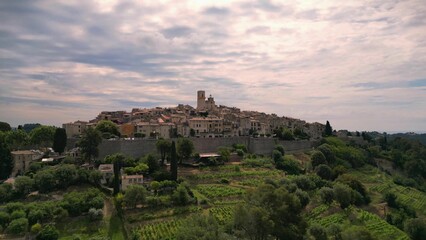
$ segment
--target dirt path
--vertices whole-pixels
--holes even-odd
[[[104,198],[104,202],[103,213],[104,219],[109,219],[111,217],[114,210],[114,207],[112,203],[110,198],[106,198],[105,200]]]

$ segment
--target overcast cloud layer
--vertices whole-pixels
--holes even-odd
[[[426,131],[426,5],[424,0],[330,1],[235,1],[229,4],[216,1],[69,1],[10,0],[0,2],[0,121],[7,121],[14,126],[30,122],[59,125],[64,122],[93,119],[101,110],[130,110],[135,107],[174,106],[179,103],[195,105],[197,89],[202,89],[213,95],[219,104],[304,119],[310,122],[330,120],[333,127],[339,129],[393,131],[403,130]]]

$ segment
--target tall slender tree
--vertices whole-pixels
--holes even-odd
[[[332,128],[329,122],[329,121],[326,122],[325,131],[325,136],[331,136],[332,134]]]
[[[61,155],[64,151],[67,143],[67,137],[66,132],[64,128],[57,128],[54,134],[53,147],[52,147],[54,151],[60,153]]]
[[[172,141],[171,150],[171,162],[170,166],[171,176],[172,180],[177,180],[177,173],[178,163],[176,149],[175,143],[176,142]]]
[[[161,161],[161,165],[164,165],[164,162],[168,153],[169,153],[171,148],[171,144],[168,140],[161,138],[157,141],[156,146],[156,147],[159,153],[160,153]]]
[[[0,141],[0,180],[7,179],[10,175],[13,168],[13,161],[11,153],[8,147],[5,142]]]

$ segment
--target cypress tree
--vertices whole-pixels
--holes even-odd
[[[325,136],[331,136],[332,134],[332,128],[329,122],[329,121],[326,122],[325,131]]]
[[[7,179],[10,175],[12,171],[13,167],[13,160],[10,149],[9,148],[6,144],[6,143],[0,141],[0,180]]]
[[[66,132],[64,128],[57,128],[55,131],[54,136],[53,147],[52,147],[54,151],[60,153],[61,155],[64,151],[66,146],[67,141],[67,137]]]
[[[172,180],[176,181],[177,179],[177,167],[178,169],[177,162],[177,156],[175,143],[176,142],[172,141],[171,150],[171,163],[170,167],[171,175]]]

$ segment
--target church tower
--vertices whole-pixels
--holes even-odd
[[[205,95],[205,91],[201,90],[197,91],[197,110],[203,110],[205,107],[205,99],[206,99]]]

